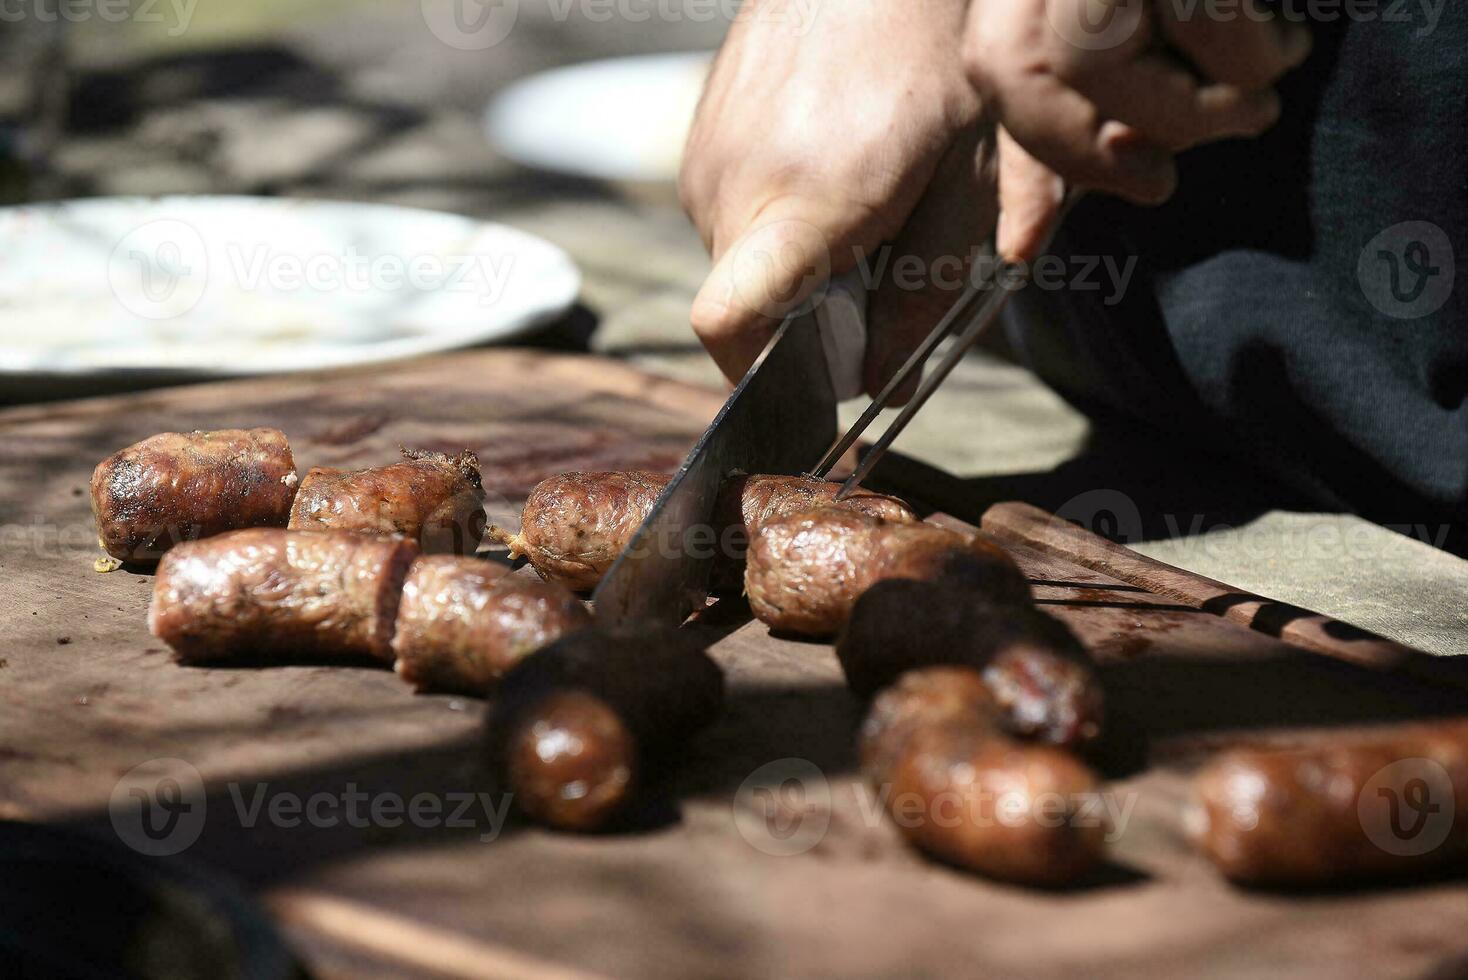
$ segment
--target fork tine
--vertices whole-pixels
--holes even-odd
[[[915,372],[920,372],[928,357],[952,331],[982,291],[980,287],[971,282],[934,328],[872,401],[859,418],[831,448],[817,465],[809,472],[811,476],[822,479],[860,437],[885,407],[895,392],[901,388]]]
[[[837,493],[836,500],[843,500],[859,486],[911,419],[952,371],[967,352],[998,316],[1013,290],[1029,281],[1027,271],[1005,260],[996,262],[993,274],[981,285],[970,282],[963,295],[852,428],[823,459],[814,474],[823,477],[880,412],[892,395],[914,370],[921,370],[923,361],[967,311],[967,307],[978,294],[987,293],[965,328],[939,364],[921,383],[912,398],[882,436],[864,456],[856,469]],[[1086,194],[1083,188],[1073,186],[1068,188],[1044,243],[1036,250],[1041,253],[1048,249],[1058,227]],[[991,242],[988,255],[997,255],[997,242]],[[1013,288],[1005,286],[1006,281],[1016,282]]]
[[[842,500],[858,488],[896,438],[962,359],[965,354],[996,319],[1012,293],[996,278],[989,291],[960,334],[942,359],[922,381],[914,395],[883,434],[864,456],[853,474],[846,480],[834,499]]]

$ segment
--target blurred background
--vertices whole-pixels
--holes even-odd
[[[730,4],[668,0],[491,0],[329,0],[305,6],[280,0],[80,0],[57,9],[58,0],[9,0],[0,33],[0,141],[3,204],[113,195],[266,195],[407,205],[490,219],[541,235],[566,250],[585,275],[580,305],[571,316],[518,342],[584,346],[630,356],[660,352],[677,339],[648,324],[677,323],[686,341],[686,309],[705,259],[678,206],[672,183],[683,132],[701,83],[699,52],[715,48],[727,27]],[[505,138],[531,157],[539,147],[554,157],[560,133],[573,142],[590,118],[605,123],[578,167],[555,173],[512,160],[486,130],[489,108],[520,79],[565,65],[665,52],[696,52],[661,72],[611,70],[544,94],[562,118],[545,116],[545,97],[523,106]],[[621,128],[621,139],[600,140],[607,156],[646,146],[645,163],[624,185],[599,175],[596,139]],[[22,319],[0,318],[0,346],[28,330]],[[701,360],[672,358],[666,367],[711,379]],[[621,127],[594,110],[597,98],[625,106]],[[526,120],[550,124],[526,134]],[[50,394],[29,385],[28,399]],[[648,102],[670,107],[652,114]]]

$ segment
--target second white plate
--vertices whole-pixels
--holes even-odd
[[[677,178],[684,142],[713,57],[709,51],[621,58],[590,62],[534,75],[508,88],[485,110],[485,130],[496,148],[518,162],[543,169],[601,180],[667,182]]]

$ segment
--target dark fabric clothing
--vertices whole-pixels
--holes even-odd
[[[1262,140],[1221,144],[1189,152],[1180,159],[1181,185],[1176,198],[1160,209],[1142,209],[1099,196],[1085,200],[1071,216],[1052,250],[1062,256],[1137,256],[1137,270],[1121,301],[1106,307],[1108,290],[1047,292],[1031,286],[1018,295],[1010,343],[1039,374],[1083,407],[1125,412],[1250,460],[1321,502],[1385,521],[1468,518],[1468,268],[1468,203],[1468,6],[1445,1],[1432,31],[1420,0],[1399,6],[1412,20],[1317,23],[1312,58],[1281,85],[1286,117]],[[1397,0],[1382,0],[1378,15],[1391,11]]]

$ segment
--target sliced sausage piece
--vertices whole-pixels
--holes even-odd
[[[287,523],[298,478],[287,437],[277,428],[256,428],[157,434],[120,451],[97,464],[91,480],[91,502],[102,548],[112,557],[128,562],[153,563],[178,542],[207,538],[230,530],[253,527],[283,527]]]
[[[1073,884],[1094,869],[1103,857],[1106,829],[1100,815],[1100,781],[1088,768],[1062,749],[1016,742],[1001,731],[1002,709],[994,703],[981,676],[965,667],[933,667],[911,671],[875,699],[862,729],[861,754],[865,773],[903,836],[918,849],[945,862],[1001,880],[1046,887]]]
[[[616,472],[567,473],[543,481],[533,489],[522,512],[522,529],[517,535],[492,527],[489,535],[509,546],[511,557],[525,556],[543,578],[581,592],[593,589],[633,537],[671,477],[644,471]]]
[[[632,470],[628,472],[570,473],[547,479],[535,487],[523,508],[521,533],[513,535],[494,527],[491,536],[509,545],[513,556],[525,555],[542,576],[579,591],[593,589],[651,511],[670,476]],[[725,483],[715,507],[714,529],[720,553],[713,577],[719,586],[736,586],[748,539],[763,521],[825,505],[877,516],[895,522],[914,522],[917,516],[898,498],[861,490],[841,502],[834,501],[841,484],[800,476],[753,475],[735,477]]]
[[[150,631],[174,649],[181,662],[264,661],[279,659],[350,660],[369,658],[392,662],[391,640],[404,578],[418,551],[414,543],[405,539],[360,535],[347,532],[313,532],[250,528],[176,546],[162,559],[157,572],[149,614]]]
[[[1210,763],[1197,775],[1184,823],[1197,848],[1227,877],[1240,884],[1275,887],[1317,886],[1375,877],[1420,875],[1468,860],[1468,721],[1407,726],[1366,739],[1311,749],[1233,752]]]
[[[986,538],[926,523],[895,523],[852,510],[827,508],[766,521],[752,539],[745,570],[745,590],[755,615],[773,629],[816,636],[833,635],[846,621],[857,598],[875,583],[888,579],[962,579],[1001,602],[1024,603],[1031,599],[1027,580],[1007,552]]]
[[[897,579],[878,582],[859,597],[835,647],[851,691],[867,699],[911,669],[942,665],[965,666],[982,673],[1004,714],[1005,727],[1014,734],[1068,747],[1090,741],[1100,734],[1104,701],[1101,685],[1085,649],[1065,625],[1028,604],[997,601],[967,581],[949,579],[935,582]],[[914,629],[915,616],[922,626]]]
[[[476,455],[468,450],[455,455],[401,448],[402,462],[382,467],[352,470],[314,466],[303,479],[290,512],[289,528],[303,530],[342,530],[366,533],[403,535],[417,541],[424,553],[474,554],[485,530],[484,493]]]
[[[415,561],[404,583],[392,645],[398,674],[420,692],[436,691],[484,696],[519,659],[565,634],[590,625],[592,616],[576,596],[559,585],[509,573],[506,569],[478,559],[428,555]]]
[[[721,554],[714,567],[713,581],[716,591],[737,592],[742,586],[742,570],[750,539],[765,522],[776,518],[830,506],[872,515],[896,523],[915,523],[919,518],[908,504],[895,497],[859,489],[844,500],[835,500],[842,484],[807,476],[748,475],[733,477],[724,483],[716,505],[714,522],[720,533]]]
[[[569,634],[520,661],[504,678],[488,721],[490,751],[502,781],[523,813],[539,822],[566,830],[589,831],[606,825],[631,802],[658,757],[679,747],[697,731],[713,722],[722,710],[724,687],[722,670],[685,634],[665,629],[607,631],[590,629]]]

